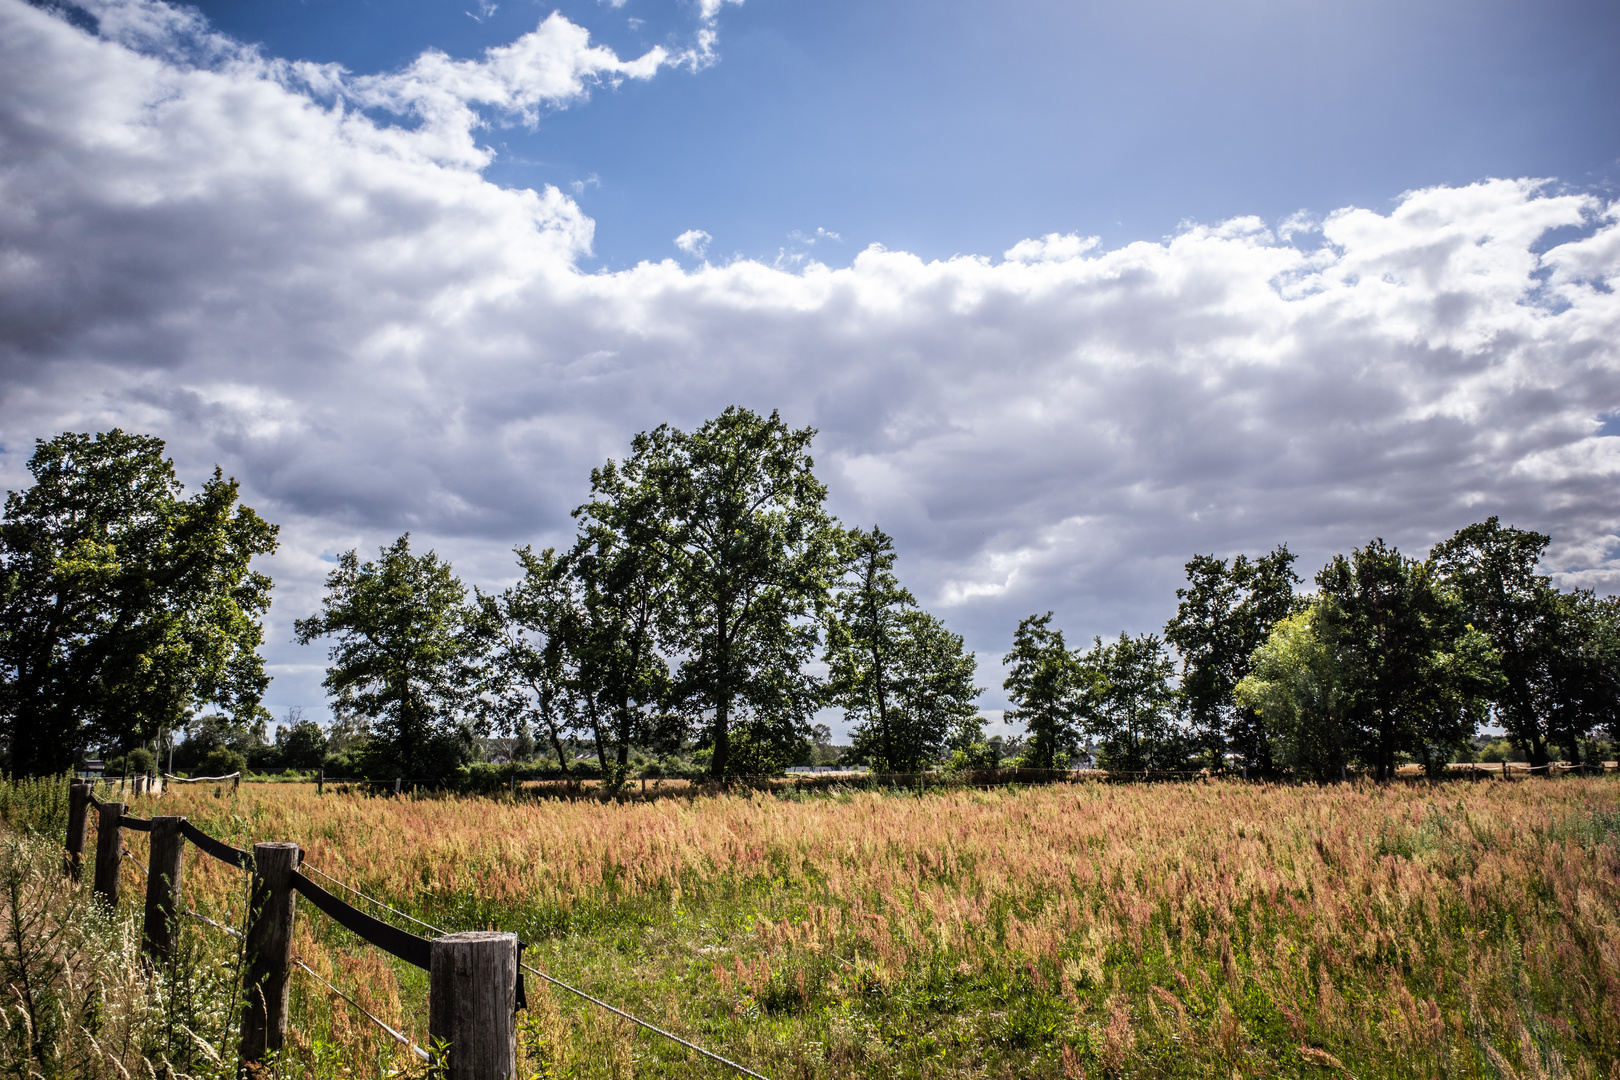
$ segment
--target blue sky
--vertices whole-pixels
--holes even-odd
[[[1022,616],[1051,609],[1071,642],[1163,627],[1188,557],[1292,548],[1307,578],[1332,555],[1380,536],[1413,555],[1488,514],[1553,536],[1545,567],[1563,585],[1620,590],[1620,200],[1620,8],[1594,3],[796,3],[774,0],[481,5],[274,0],[178,7],[155,0],[0,1],[0,488],[21,487],[33,439],[118,426],[163,437],[190,485],[220,465],[282,533],[266,639],[271,709],[323,711],[323,650],[291,644],[293,620],[313,613],[337,552],[373,552],[407,530],[485,589],[513,579],[513,546],[566,544],[592,469],[662,422],[690,428],[735,403],[817,428],[816,461],[836,515],[895,536],[903,581],[979,653],[987,710],[1002,707],[998,662]]]
[[[552,112],[532,131],[509,125],[483,133],[501,155],[485,176],[511,186],[588,182],[578,201],[597,221],[596,253],[609,268],[672,254],[671,238],[694,227],[714,236],[709,254],[771,258],[821,227],[842,238],[815,246],[816,257],[843,263],[872,241],[932,258],[1002,250],[1026,236],[1075,231],[1115,244],[1171,234],[1181,222],[1257,214],[1269,220],[1351,204],[1382,207],[1406,189],[1504,176],[1553,177],[1574,187],[1610,189],[1620,161],[1620,6],[1602,2],[1244,0],[1224,3],[1154,0],[1138,3],[749,0],[721,11],[716,64],[596,95],[588,107]],[[400,68],[428,47],[466,58],[513,39],[556,9],[625,56],[686,39],[695,24],[694,5],[657,0],[548,4],[506,0],[476,21],[476,4],[257,0],[201,3],[213,25],[282,57],[338,62],[360,73]]]

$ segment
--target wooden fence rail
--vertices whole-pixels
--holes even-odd
[[[436,1064],[436,1075],[451,1080],[512,1080],[516,1072],[516,1012],[524,1002],[516,934],[488,931],[444,935],[429,941],[377,920],[320,889],[297,871],[303,855],[299,844],[287,842],[256,843],[251,854],[207,836],[181,817],[131,818],[124,803],[97,801],[89,783],[72,782],[64,871],[77,878],[82,857],[89,808],[99,812],[94,891],[110,904],[117,905],[125,828],[151,833],[142,943],[143,953],[160,962],[173,958],[186,842],[213,857],[251,872],[252,882],[239,1053],[244,1064],[260,1063],[285,1044],[288,1024],[288,977],[295,963],[291,947],[298,894],[363,939],[430,972],[429,1031],[434,1041],[448,1044],[447,1058]]]

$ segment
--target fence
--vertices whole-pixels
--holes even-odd
[[[211,837],[180,816],[130,817],[125,803],[96,799],[91,784],[75,780],[70,787],[64,872],[80,880],[91,809],[98,814],[93,889],[111,905],[118,904],[125,829],[150,834],[142,940],[142,952],[158,961],[174,957],[177,918],[183,913],[242,940],[246,954],[239,1052],[244,1065],[261,1062],[284,1045],[288,1024],[288,977],[295,965],[349,1003],[421,1059],[432,1062],[431,1054],[372,1014],[293,955],[293,924],[299,895],[362,940],[429,974],[429,1040],[448,1047],[445,1060],[433,1062],[437,1075],[452,1080],[510,1080],[517,1070],[516,1014],[526,1006],[524,971],[746,1076],[766,1080],[762,1075],[562,982],[522,961],[523,942],[513,933],[493,931],[446,933],[304,865],[301,846],[288,842],[256,842],[251,853]],[[224,926],[180,904],[186,842],[206,854],[252,875],[246,933]],[[357,909],[305,876],[305,870],[438,935],[430,939],[413,934]]]

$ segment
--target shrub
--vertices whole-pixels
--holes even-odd
[[[69,773],[58,776],[10,779],[0,777],[0,821],[16,832],[55,838],[66,832]]]
[[[247,761],[243,755],[226,747],[221,746],[209,751],[198,764],[196,770],[198,775],[207,777],[224,776],[237,772],[244,772],[247,768]]]

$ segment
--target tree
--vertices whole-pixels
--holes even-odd
[[[520,741],[536,722],[556,754],[562,773],[568,774],[570,756],[562,739],[578,723],[580,687],[577,671],[577,640],[582,622],[577,585],[565,561],[550,547],[537,555],[527,546],[515,550],[523,574],[517,584],[499,594],[477,594],[478,617],[473,628],[487,661],[479,704],[495,728],[517,732]]]
[[[206,713],[189,716],[185,725],[186,739],[175,749],[175,766],[185,771],[196,772],[201,761],[217,752],[227,752],[251,765],[254,758],[262,758],[267,750],[256,722],[217,713]]]
[[[1121,633],[1117,641],[1105,644],[1098,636],[1092,648],[1075,659],[1077,689],[1075,709],[1082,730],[1100,742],[1101,764],[1113,769],[1134,770],[1174,768],[1184,765],[1188,748],[1175,720],[1177,693],[1171,682],[1175,667],[1156,634],[1134,637]]]
[[[1320,595],[1312,627],[1334,653],[1353,695],[1349,718],[1357,755],[1382,781],[1393,776],[1398,754],[1413,754],[1435,769],[1475,731],[1492,678],[1490,648],[1482,634],[1468,630],[1460,609],[1437,589],[1429,567],[1376,539],[1350,556],[1337,555],[1316,577]]]
[[[588,681],[587,693],[603,774],[612,786],[627,779],[631,744],[671,746],[680,742],[679,726],[663,707],[670,690],[670,670],[659,650],[660,642],[672,635],[675,624],[676,583],[670,538],[673,529],[652,476],[610,462],[592,472],[592,499],[573,512],[582,525],[570,558],[570,569],[580,585],[583,617],[576,640],[580,668]]]
[[[1051,628],[1052,611],[1040,616],[1032,615],[1019,622],[1012,650],[1002,658],[1010,670],[1003,686],[1014,706],[1007,719],[1023,723],[1027,733],[1026,762],[1034,768],[1054,768],[1058,753],[1070,751],[1078,740],[1077,664],[1065,645],[1061,630]]]
[[[1252,767],[1270,770],[1271,753],[1264,727],[1253,709],[1234,699],[1234,689],[1250,671],[1251,658],[1277,622],[1297,609],[1293,588],[1300,580],[1291,567],[1296,557],[1282,544],[1270,553],[1253,560],[1240,553],[1230,563],[1213,555],[1197,555],[1185,565],[1188,587],[1177,589],[1178,610],[1165,629],[1165,639],[1181,655],[1181,689],[1192,727],[1218,761],[1225,752],[1232,752]]]
[[[927,760],[936,758],[966,722],[977,732],[975,699],[982,689],[974,686],[975,656],[964,652],[962,637],[951,633],[938,619],[918,609],[913,597],[892,572],[896,557],[891,538],[875,527],[869,534],[856,529],[848,533],[852,572],[829,615],[825,659],[829,667],[827,699],[843,707],[851,726],[853,756],[870,760],[878,771],[914,772]]]
[[[818,628],[839,563],[837,529],[823,507],[827,491],[814,474],[809,448],[815,429],[790,430],[774,412],[767,418],[734,406],[690,434],[663,426],[635,437],[630,458],[619,467],[626,484],[655,493],[674,585],[667,645],[682,658],[672,690],[672,701],[689,720],[705,721],[701,740],[712,747],[711,772],[717,778],[750,771],[771,771],[789,763],[802,751],[819,697],[818,685],[803,670],[818,644]]]
[[[1566,747],[1575,756],[1579,743],[1597,727],[1612,723],[1620,704],[1620,671],[1605,653],[1602,604],[1588,593],[1561,594],[1536,568],[1550,538],[1544,534],[1501,525],[1495,516],[1462,529],[1431,551],[1430,564],[1439,582],[1456,596],[1469,623],[1486,635],[1497,657],[1502,687],[1494,702],[1495,717],[1536,766],[1548,763],[1550,747]]]
[[[284,765],[296,769],[315,769],[322,766],[326,758],[327,744],[325,733],[315,721],[303,718],[301,714],[284,729],[285,737],[281,742],[281,755]]]
[[[160,439],[115,430],[97,435],[66,433],[38,443],[29,463],[33,486],[9,494],[0,535],[0,735],[14,772],[36,774],[68,768],[91,744],[138,744],[180,724],[194,704],[213,705],[241,716],[252,715],[268,682],[258,650],[272,581],[249,567],[254,557],[275,551],[277,529],[238,502],[238,484],[218,471],[188,500]]]
[[[1239,705],[1254,712],[1261,719],[1279,765],[1301,778],[1322,781],[1341,779],[1355,751],[1351,722],[1352,690],[1336,654],[1315,631],[1315,609],[1309,608],[1279,621],[1251,659],[1251,672],[1238,683],[1234,694]]]
[[[469,759],[473,739],[470,690],[480,678],[477,643],[471,631],[464,586],[433,550],[420,557],[410,553],[408,533],[380,551],[380,559],[361,563],[353,549],[339,557],[337,567],[328,575],[322,612],[296,623],[297,642],[307,645],[322,637],[334,637],[324,684],[338,714],[355,713],[371,722],[375,737],[368,745],[371,772],[380,776],[439,777]]]

